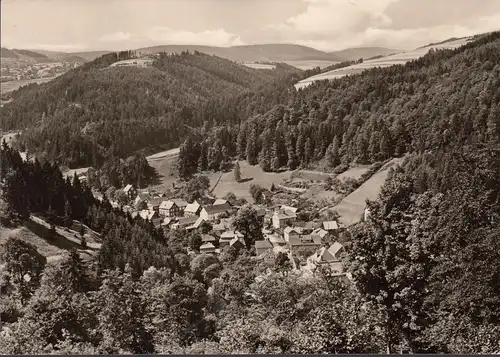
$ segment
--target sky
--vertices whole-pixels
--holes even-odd
[[[69,52],[96,50],[120,50],[167,44],[225,46],[271,43],[290,43],[308,46],[325,51],[334,51],[351,47],[378,46],[401,50],[411,49],[434,42],[454,37],[461,37],[500,29],[500,0],[1,0],[1,45],[10,48],[40,49]]]

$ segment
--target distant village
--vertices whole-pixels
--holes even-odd
[[[13,63],[3,59],[2,61],[1,74],[1,82],[46,78],[56,76],[65,73],[71,69],[79,66],[79,63],[61,62],[35,63],[21,63],[17,62]]]

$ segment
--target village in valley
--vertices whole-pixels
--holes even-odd
[[[319,216],[313,220],[303,221],[304,217],[310,217],[310,211],[301,217],[301,209],[298,205],[299,201],[290,193],[290,204],[275,204],[272,197],[280,191],[273,187],[273,191],[262,189],[257,193],[262,197],[256,197],[259,203],[250,205],[252,211],[258,219],[262,239],[255,241],[250,249],[258,259],[262,259],[267,255],[287,254],[294,270],[313,272],[319,266],[328,266],[333,274],[343,278],[348,277],[342,266],[342,261],[344,250],[342,235],[348,234],[345,229],[336,219],[327,219],[327,215]],[[202,238],[197,252],[186,242],[187,254],[220,254],[227,246],[237,250],[245,249],[245,235],[234,226],[235,219],[245,206],[230,197],[218,198],[208,194],[191,202],[187,201],[171,191],[163,193],[140,189],[131,184],[127,184],[119,195],[126,204],[120,204],[115,200],[110,201],[113,207],[129,214],[133,219],[139,217],[151,223],[155,228],[165,230],[184,230],[188,232],[198,232]],[[314,207],[307,208],[314,211]],[[97,198],[103,198],[97,194]]]

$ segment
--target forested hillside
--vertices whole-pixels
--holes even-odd
[[[355,161],[359,163],[371,163],[401,155],[408,152],[420,152],[460,146],[473,143],[499,143],[500,137],[500,32],[484,36],[458,49],[433,51],[416,61],[383,69],[372,69],[360,74],[336,80],[319,82],[296,93],[287,105],[277,106],[264,115],[258,115],[233,128],[233,135],[237,135],[236,148],[238,155],[253,164],[259,163],[266,170],[277,170],[285,165],[290,168],[315,166],[320,162],[326,167],[332,168]],[[234,147],[234,142],[221,142],[211,139],[188,143],[192,146],[214,145]],[[186,166],[195,169],[197,163],[206,160],[191,156]],[[210,152],[209,148],[198,153]]]
[[[162,55],[154,61],[152,68],[108,68],[111,63],[132,57],[131,51],[105,55],[74,70],[44,85],[31,85],[12,94],[14,100],[1,109],[1,129],[27,129],[22,136],[22,144],[30,153],[36,153],[39,157],[58,161],[69,166],[99,166],[110,156],[125,157],[140,149],[153,150],[176,147],[191,127],[199,127],[206,121],[216,125],[227,122],[237,122],[256,112],[264,112],[286,99],[288,88],[297,77],[299,71],[287,65],[280,65],[274,70],[257,70],[238,65],[230,61],[199,53],[192,54]],[[277,93],[271,96],[263,96],[269,92]]]

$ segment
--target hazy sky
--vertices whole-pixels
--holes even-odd
[[[193,44],[223,46],[264,43],[295,43],[330,51],[351,47],[368,46],[382,46],[398,49],[410,49],[436,41],[500,29],[500,0],[1,0],[1,34],[2,46],[10,47],[67,51],[96,50],[115,50],[165,44]]]

